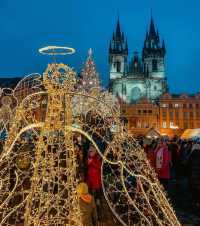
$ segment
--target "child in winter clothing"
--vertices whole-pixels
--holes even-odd
[[[77,187],[77,191],[79,198],[79,203],[81,214],[82,222],[83,226],[97,226],[97,216],[96,207],[94,199],[92,195],[88,194],[88,187],[86,183],[80,183]]]

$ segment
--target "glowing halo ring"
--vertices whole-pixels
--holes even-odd
[[[49,46],[41,48],[37,51],[40,51],[38,52],[44,55],[68,55],[73,54],[75,53],[75,49],[74,48],[59,46]],[[64,50],[62,51],[56,51],[58,50]]]

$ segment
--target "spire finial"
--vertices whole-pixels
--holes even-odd
[[[117,19],[119,22],[119,9],[117,9]]]
[[[152,8],[151,10],[151,14],[150,27],[149,33],[150,37],[156,37],[156,32],[154,22],[152,12]]]
[[[117,21],[116,33],[116,37],[120,39],[121,37],[121,29],[120,28],[119,15]]]

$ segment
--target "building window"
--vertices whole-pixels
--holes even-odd
[[[132,88],[131,93],[131,97],[133,104],[136,100],[140,99],[140,98],[142,94],[142,93],[139,87],[134,87],[135,88]]]
[[[148,113],[151,114],[152,114],[152,110],[148,110]]]
[[[186,120],[188,117],[188,112],[184,112],[183,115]]]
[[[167,108],[169,106],[166,104],[162,104],[161,107],[163,108]]]
[[[177,104],[176,102],[174,105],[175,108],[178,108],[179,106],[178,102]]]
[[[170,102],[169,107],[169,108],[173,108],[173,106]]]
[[[139,120],[137,123],[137,128],[141,128],[141,122]]]
[[[190,112],[190,117],[193,118],[193,112]]]
[[[180,118],[179,117],[179,112],[177,111],[176,110],[175,115],[176,119]]]
[[[167,117],[167,112],[165,111],[162,112],[162,117],[165,118]]]
[[[170,128],[174,128],[174,122],[170,121]]]
[[[154,90],[157,90],[157,86],[154,86]]]
[[[189,104],[189,108],[193,108],[193,105],[191,104]]]
[[[187,122],[184,122],[184,129],[187,129],[188,127],[188,126]]]
[[[117,67],[117,72],[121,72],[121,64],[118,60],[116,63]]]
[[[197,102],[196,107],[197,108],[199,108],[199,104]]]
[[[162,126],[163,128],[167,128],[167,124],[166,121],[163,121]]]
[[[138,114],[141,114],[141,110],[138,110]]]
[[[146,114],[148,112],[145,110],[143,110],[143,113]]]
[[[156,59],[153,59],[152,62],[152,71],[157,71],[158,69],[158,63]]]
[[[183,108],[187,108],[187,105],[185,104],[183,104]]]
[[[170,119],[173,119],[174,117],[173,111],[170,111]]]

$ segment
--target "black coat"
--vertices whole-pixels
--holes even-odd
[[[195,149],[194,151],[193,149],[191,156],[190,154],[189,163],[189,175],[190,181],[193,187],[194,187],[200,191],[200,150]]]

